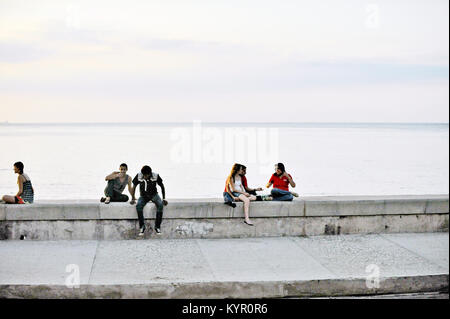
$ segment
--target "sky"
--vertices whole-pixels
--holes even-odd
[[[334,0],[234,0],[64,1],[38,1],[0,0],[0,122],[188,122],[192,121],[225,122],[449,122],[449,2],[445,0],[398,0],[392,1]]]

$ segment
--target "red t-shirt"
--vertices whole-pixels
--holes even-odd
[[[272,175],[269,181],[269,183],[273,183],[273,188],[277,188],[282,190],[289,191],[289,181],[287,177],[286,176],[282,176],[281,178],[275,175]],[[289,173],[289,177],[293,178],[292,177]]]
[[[247,180],[245,176],[241,176],[242,185],[244,186],[244,189],[248,187]],[[224,193],[225,192],[227,192],[227,185],[225,185]]]

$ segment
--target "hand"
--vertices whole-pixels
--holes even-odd
[[[130,202],[131,205],[134,205],[136,202],[135,198],[134,200],[133,198]]]
[[[246,192],[242,194],[246,196],[249,197],[250,195],[250,194]]]
[[[166,206],[168,205],[168,201],[164,199],[163,201],[163,205]]]

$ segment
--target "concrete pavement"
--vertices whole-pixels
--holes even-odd
[[[448,286],[449,260],[449,233],[403,233],[396,234],[354,235],[298,237],[242,238],[232,239],[166,239],[111,241],[0,241],[0,297],[60,298],[64,297],[97,298],[252,298],[298,296],[332,296],[383,293],[409,293],[441,290]],[[80,288],[66,288],[66,283],[77,283],[71,280],[79,272]],[[378,288],[375,287],[378,274],[380,279]]]

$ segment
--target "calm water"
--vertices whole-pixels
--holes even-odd
[[[33,181],[37,199],[96,199],[101,197],[105,186],[104,177],[118,168],[120,162],[127,162],[132,178],[146,163],[164,179],[168,198],[198,198],[221,197],[225,179],[234,161],[247,164],[247,176],[251,187],[264,187],[273,171],[273,164],[282,161],[297,184],[296,191],[304,195],[448,194],[449,190],[449,124],[436,125],[416,124],[259,124],[212,124],[192,123],[187,124],[66,124],[0,125],[0,142],[3,147],[0,154],[0,194],[15,194],[17,177],[12,170],[12,165],[16,160],[24,162],[26,171]]]

